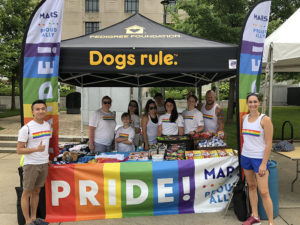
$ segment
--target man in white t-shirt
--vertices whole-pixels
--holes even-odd
[[[118,129],[116,132],[116,140],[115,138],[117,150],[119,152],[130,152],[135,150],[135,147],[133,143],[135,135],[135,131],[130,125],[130,114],[128,113],[123,113],[121,117],[122,123],[123,121],[123,126],[119,128]]]
[[[112,100],[109,96],[104,96],[102,99],[102,108],[99,109],[92,114],[92,116],[89,121],[89,147],[91,151],[95,151],[96,153],[101,152],[110,152],[112,149],[111,144],[112,146],[112,142],[114,139],[114,133],[116,125],[115,117],[115,113],[114,113],[110,111]]]
[[[217,133],[219,131],[223,131],[224,129],[224,114],[222,109],[216,102],[216,96],[213,90],[210,90],[206,92],[206,103],[204,104],[199,104],[197,108],[202,112],[204,120],[204,131],[208,131],[213,133]]]
[[[17,154],[24,154],[23,169],[23,191],[21,199],[21,205],[22,211],[26,221],[26,225],[34,225],[36,220],[36,215],[39,199],[39,195],[40,189],[44,186],[48,173],[49,154],[48,153],[49,145],[49,141],[52,135],[51,128],[50,124],[44,120],[47,112],[47,108],[46,103],[42,100],[38,100],[32,103],[32,109],[33,119],[19,130],[17,149]],[[31,212],[29,217],[29,208]]]

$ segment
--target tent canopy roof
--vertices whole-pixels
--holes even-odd
[[[237,45],[223,43],[202,39],[181,33],[161,25],[139,14],[135,14],[127,19],[112,26],[88,35],[66,40],[61,42],[60,67],[59,76],[60,82],[69,83],[74,85],[87,87],[104,86],[114,87],[121,86],[193,86],[205,84],[231,76],[236,75],[236,61],[238,49]]]
[[[268,60],[268,57],[270,45],[272,45],[273,51],[274,72],[300,72],[300,31],[299,27],[300,17],[300,9],[299,9],[288,19],[277,29],[270,35],[266,38],[264,46],[263,59],[263,66],[264,68]]]

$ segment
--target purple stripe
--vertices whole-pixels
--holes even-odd
[[[178,211],[179,209],[179,214],[188,213],[194,213],[194,208],[195,188],[195,183],[194,176],[195,170],[194,161],[192,160],[180,160],[182,161],[178,161],[178,167],[179,173],[178,171],[179,191],[179,204]],[[183,178],[185,177],[189,177],[190,185],[190,189],[186,191],[185,189],[186,193],[184,193],[183,184]]]
[[[263,51],[264,43],[258,43],[246,41],[242,41],[242,44],[241,53],[256,55],[262,55],[263,53]],[[259,49],[260,47],[262,51],[260,52],[258,51]],[[256,52],[255,50],[256,48]]]
[[[60,43],[41,43],[35,44],[27,43],[25,46],[24,56],[27,57],[45,56],[48,57],[59,56],[60,54]],[[39,54],[38,49],[38,47],[40,52]]]

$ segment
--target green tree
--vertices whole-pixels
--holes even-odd
[[[22,46],[22,42],[27,22],[36,4],[31,0],[0,0],[0,72],[1,76],[7,77],[10,81],[12,85],[11,93],[12,99],[11,110],[15,109],[15,88],[19,75],[20,59]]]

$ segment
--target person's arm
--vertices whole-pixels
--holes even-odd
[[[89,146],[90,150],[91,150],[93,151],[95,147],[94,146],[94,139],[95,131],[95,127],[91,126],[89,126]]]
[[[118,137],[114,140],[116,140],[116,142],[122,142],[125,143],[123,142],[128,140],[128,138],[122,137]]]
[[[204,130],[204,126],[202,125],[203,126],[198,126],[198,127],[196,131],[198,133],[202,132]]]
[[[219,105],[216,109],[216,113],[218,126],[218,130],[216,131],[223,131],[224,129],[224,114],[223,110]]]
[[[184,135],[184,127],[178,127],[178,134],[181,135],[179,136]]]
[[[183,118],[180,114],[178,117],[178,135],[184,135],[184,123]]]
[[[149,150],[149,146],[147,132],[147,124],[149,119],[148,116],[144,116],[142,119],[142,127],[144,140],[145,146],[145,150]]]
[[[18,141],[17,146],[17,153],[20,154],[30,154],[34,152],[43,152],[45,149],[45,145],[42,144],[42,140],[40,143],[37,147],[38,148],[27,148],[25,147],[26,143],[27,142],[22,142]]]
[[[162,136],[162,125],[161,123],[158,127],[158,131],[157,134],[158,136]]]
[[[133,128],[132,131],[129,131],[128,138],[125,139],[127,140],[122,141],[122,143],[130,145],[133,143],[135,136],[135,132]]]
[[[273,136],[273,125],[271,120],[270,117],[264,116],[261,121],[261,126],[263,127],[264,131],[265,147],[264,156],[261,164],[259,168],[259,175],[262,176],[265,174],[267,167],[267,163],[270,156],[272,146]]]

